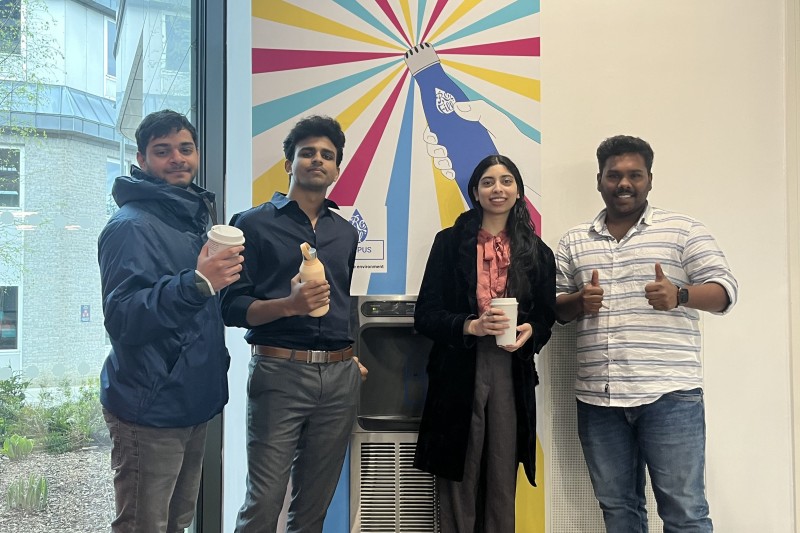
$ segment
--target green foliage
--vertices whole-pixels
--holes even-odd
[[[7,505],[9,509],[18,509],[30,511],[38,511],[42,510],[46,507],[47,503],[49,489],[47,480],[45,476],[36,476],[32,474],[26,478],[22,477],[12,482],[9,486],[7,493]]]
[[[69,439],[65,434],[59,433],[49,433],[45,436],[44,443],[44,447],[47,452],[51,454],[59,454],[66,453],[73,450],[74,448]]]
[[[25,392],[30,384],[30,382],[23,379],[21,373],[15,371],[10,378],[4,380],[0,380],[0,439],[5,437],[10,432],[9,428],[14,426],[19,419],[19,416],[26,397]]]
[[[8,405],[13,405],[15,409],[0,410],[0,414],[5,415],[5,434],[0,433],[0,437],[4,438],[12,434],[24,435],[35,440],[49,453],[63,453],[92,444],[108,443],[108,438],[99,397],[99,380],[95,378],[86,381],[76,388],[66,379],[57,387],[49,387],[43,383],[36,402],[26,402],[24,391],[30,383],[22,381],[18,374],[7,380],[0,380],[0,391],[7,389],[11,391],[4,396],[0,393],[0,398],[10,398],[4,401]]]
[[[48,389],[41,391],[39,404],[34,409],[33,418],[39,421],[44,437],[44,446],[49,453],[63,453],[103,440],[106,428],[99,399],[99,379],[90,379],[75,390],[66,379],[58,389]]]
[[[23,436],[15,434],[6,438],[3,443],[2,452],[12,460],[20,459],[28,455],[32,452],[34,445],[34,441]]]

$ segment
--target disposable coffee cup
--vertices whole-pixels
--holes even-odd
[[[501,334],[496,336],[496,342],[498,346],[512,345],[516,342],[517,334],[516,326],[517,324],[517,314],[518,304],[516,298],[496,298],[491,300],[490,307],[502,309],[509,320],[509,327]]]
[[[240,229],[233,226],[225,225],[214,225],[208,233],[209,245],[209,255],[214,255],[219,252],[230,247],[243,245],[245,241],[243,233]]]

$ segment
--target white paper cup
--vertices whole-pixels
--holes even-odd
[[[517,316],[518,304],[516,298],[496,298],[491,300],[490,307],[495,308],[502,309],[509,320],[509,327],[501,334],[496,336],[496,342],[498,346],[512,345],[516,342],[517,334],[516,325],[517,327]]]
[[[227,248],[244,244],[245,240],[243,233],[240,229],[233,226],[225,225],[214,225],[208,233],[209,245],[209,255],[213,255]]]

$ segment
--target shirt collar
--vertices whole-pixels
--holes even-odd
[[[281,210],[292,204],[297,205],[297,202],[288,198],[285,194],[276,191],[270,201],[278,210]],[[334,209],[339,210],[339,206],[333,201],[325,197],[323,204],[324,207],[323,214],[327,214],[329,209]]]
[[[606,226],[605,220],[607,210],[603,209],[595,218],[590,225],[590,230],[592,230],[598,234],[602,233]],[[654,211],[654,209],[648,201],[645,209],[640,218],[638,224],[651,225]]]

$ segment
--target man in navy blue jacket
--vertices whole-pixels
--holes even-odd
[[[183,115],[167,110],[148,114],[136,131],[138,167],[132,167],[130,176],[117,177],[112,193],[120,209],[113,215],[99,237],[98,250],[106,328],[113,346],[101,372],[101,400],[111,437],[117,515],[111,526],[114,532],[182,533],[192,522],[199,488],[207,422],[222,410],[228,399],[227,376],[229,356],[225,346],[218,291],[240,278],[243,246],[235,246],[209,256],[206,231],[210,216],[214,220],[214,195],[193,183],[199,164],[196,130]]]

